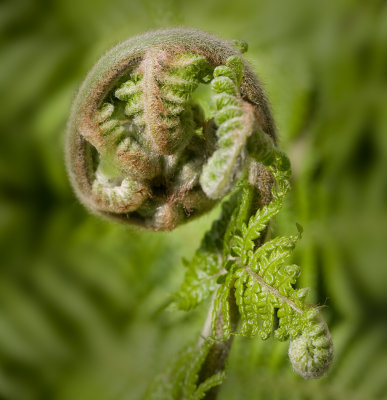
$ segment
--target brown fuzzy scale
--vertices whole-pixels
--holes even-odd
[[[118,164],[124,169],[127,175],[135,178],[146,179],[151,179],[161,173],[161,162],[158,157],[144,151],[139,145],[132,143],[131,138],[127,138],[118,146],[116,154]]]
[[[92,185],[96,175],[93,169],[92,146],[101,150],[106,142],[95,116],[110,93],[133,71],[142,63],[148,63],[147,59],[155,50],[158,61],[152,68],[157,71],[168,63],[171,54],[190,53],[203,55],[213,67],[225,64],[227,58],[234,55],[241,57],[239,50],[230,42],[218,38],[210,34],[196,30],[175,28],[151,32],[134,37],[120,44],[104,55],[89,73],[81,87],[74,102],[67,130],[66,162],[70,179],[78,197],[87,208],[98,215],[124,223],[135,224],[152,230],[169,230],[182,223],[207,211],[217,202],[197,201],[206,205],[192,211],[192,203],[188,192],[171,193],[171,188],[160,189],[156,194],[153,190],[150,198],[154,197],[156,203],[161,201],[157,216],[143,216],[137,212],[123,212],[117,209],[102,210],[99,205],[99,200],[93,192]],[[262,130],[276,142],[275,128],[268,104],[257,78],[245,60],[245,69],[241,89],[242,98],[253,106]],[[148,118],[151,126],[153,122],[152,142],[158,149],[159,155],[174,151],[165,147],[170,140],[167,133],[172,133],[167,121],[163,126],[158,117],[164,115],[165,109],[155,79],[149,76],[146,81],[149,88],[149,109],[144,108],[144,117]],[[132,153],[118,152],[117,157],[128,171],[132,165],[139,173],[144,172],[143,180],[150,179],[156,172],[147,174],[149,167],[144,156],[135,157]],[[213,129],[208,128],[213,123],[209,121],[203,125],[206,149],[201,149],[205,159],[213,152],[212,134]],[[250,178],[257,187],[271,185],[271,181],[264,170],[249,174]],[[160,191],[165,190],[164,196]],[[159,216],[164,212],[164,217]]]
[[[180,201],[183,207],[185,213],[189,216],[195,212],[198,208],[204,212],[211,209],[215,205],[215,201],[207,197],[200,187],[196,188],[198,189],[194,189],[188,192],[182,197]]]

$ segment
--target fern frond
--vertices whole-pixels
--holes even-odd
[[[273,201],[250,218],[248,223],[241,223],[240,232],[231,237],[232,246],[231,251],[232,265],[217,291],[213,309],[212,329],[215,340],[224,340],[235,334],[252,337],[258,334],[264,341],[273,333],[278,340],[292,339],[289,351],[289,356],[295,370],[305,378],[314,378],[322,375],[330,365],[333,355],[333,347],[329,332],[318,311],[306,305],[305,299],[309,290],[293,288],[300,273],[300,267],[286,263],[302,233],[302,228],[297,224],[298,234],[278,237],[257,248],[255,242],[269,221],[280,209],[289,187],[288,178],[289,174],[281,168],[287,164],[279,153],[277,165],[271,168],[277,185],[273,190]],[[229,299],[234,295],[241,321],[239,332],[231,332],[230,303]],[[220,337],[217,322],[221,314],[223,323]],[[278,327],[274,324],[278,318]]]
[[[298,234],[278,237],[263,244],[259,240],[271,220],[281,209],[290,187],[291,166],[288,157],[276,148],[271,138],[257,126],[255,118],[246,102],[241,99],[240,84],[243,74],[243,65],[239,57],[229,57],[225,66],[215,67],[212,88],[218,93],[214,97],[217,109],[215,121],[218,126],[218,148],[204,166],[200,179],[201,188],[211,199],[223,195],[233,180],[241,163],[250,162],[250,157],[266,166],[274,178],[270,202],[256,211],[254,206],[255,188],[244,180],[239,183],[235,206],[226,206],[226,211],[207,234],[191,263],[185,262],[187,272],[175,303],[181,309],[189,309],[197,305],[212,292],[216,291],[213,302],[211,326],[212,334],[211,340],[224,341],[234,334],[252,337],[259,335],[264,341],[274,333],[274,337],[279,340],[291,339],[289,357],[295,370],[305,378],[314,378],[322,375],[330,365],[333,355],[333,347],[328,329],[317,310],[305,304],[308,290],[294,288],[300,273],[300,267],[287,262],[302,234],[302,228],[297,224]],[[232,304],[236,304],[240,319],[240,327],[236,330],[231,313],[236,313]],[[247,141],[248,155],[240,154]]]

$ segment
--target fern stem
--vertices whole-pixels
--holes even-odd
[[[219,372],[224,371],[226,362],[231,348],[234,336],[232,334],[226,341],[215,341],[211,346],[206,358],[203,363],[199,375],[199,383],[206,381],[209,378]],[[235,332],[240,319],[238,309],[233,291],[231,291],[228,298],[230,316],[231,330]],[[210,307],[207,316],[199,341],[199,347],[207,337],[211,336],[212,331],[211,328],[211,322],[215,298],[215,294],[212,298]],[[215,386],[208,391],[203,399],[204,400],[214,400],[217,398],[220,386]],[[221,334],[223,327],[223,314],[219,312],[216,321],[217,330]]]

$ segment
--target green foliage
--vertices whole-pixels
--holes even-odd
[[[273,150],[274,156],[274,167],[269,165],[269,169],[272,172],[277,184],[273,189],[273,200],[267,205],[258,210],[249,220],[247,225],[244,221],[237,221],[238,229],[240,233],[236,232],[234,236],[231,238],[232,242],[231,246],[233,251],[241,258],[242,264],[245,264],[253,257],[252,252],[255,246],[255,241],[260,237],[262,232],[273,217],[281,210],[285,197],[288,192],[290,187],[289,180],[291,173],[289,161],[286,155],[277,150]]]
[[[199,374],[200,370],[211,346],[211,342],[205,342],[198,348],[190,347],[181,352],[178,356],[176,360],[173,360],[164,372],[155,378],[154,382],[150,385],[143,400],[198,400],[203,399],[207,391],[212,388],[221,384],[225,378],[225,371],[219,372],[202,382],[198,384]]]
[[[223,203],[221,216],[217,220],[213,222],[211,229],[206,233],[199,247],[191,261],[183,257],[183,264],[186,269],[185,277],[179,291],[173,294],[174,301],[173,306],[181,310],[188,311],[197,306],[211,294],[215,290],[217,280],[221,275],[222,261],[222,254],[224,239],[229,222],[238,203],[241,197],[239,190],[232,197]]]
[[[289,188],[290,166],[287,156],[274,149],[273,164],[270,168],[276,181],[272,194],[273,200],[249,218],[252,200],[253,189],[248,183],[240,184],[239,193],[233,195],[237,200],[232,212],[224,213],[207,234],[201,246],[191,263],[186,263],[188,270],[180,291],[176,295],[178,308],[187,309],[197,305],[215,289],[218,283],[212,314],[212,329],[215,340],[226,340],[233,334],[251,337],[258,335],[265,340],[275,331],[275,338],[282,340],[291,339],[289,356],[295,370],[305,378],[316,378],[325,373],[331,364],[333,356],[333,347],[330,335],[325,323],[317,312],[304,303],[309,290],[293,288],[300,274],[300,266],[286,264],[302,233],[302,228],[297,224],[298,235],[280,236],[257,246],[257,240],[266,228],[269,222],[280,210]],[[231,332],[230,297],[234,297],[240,316],[240,327],[238,332]],[[222,221],[227,218],[227,228],[219,230]],[[209,238],[212,234],[216,239],[216,245],[210,245]],[[221,314],[222,325],[220,337],[218,323]],[[229,201],[226,205],[226,210],[231,209]],[[278,326],[275,326],[275,318],[278,318]]]

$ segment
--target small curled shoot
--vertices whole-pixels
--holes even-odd
[[[303,318],[305,327],[302,334],[290,342],[288,354],[294,370],[305,379],[309,379],[318,378],[325,374],[329,369],[333,360],[333,343],[327,325],[322,319],[317,310],[310,310],[304,314]]]

